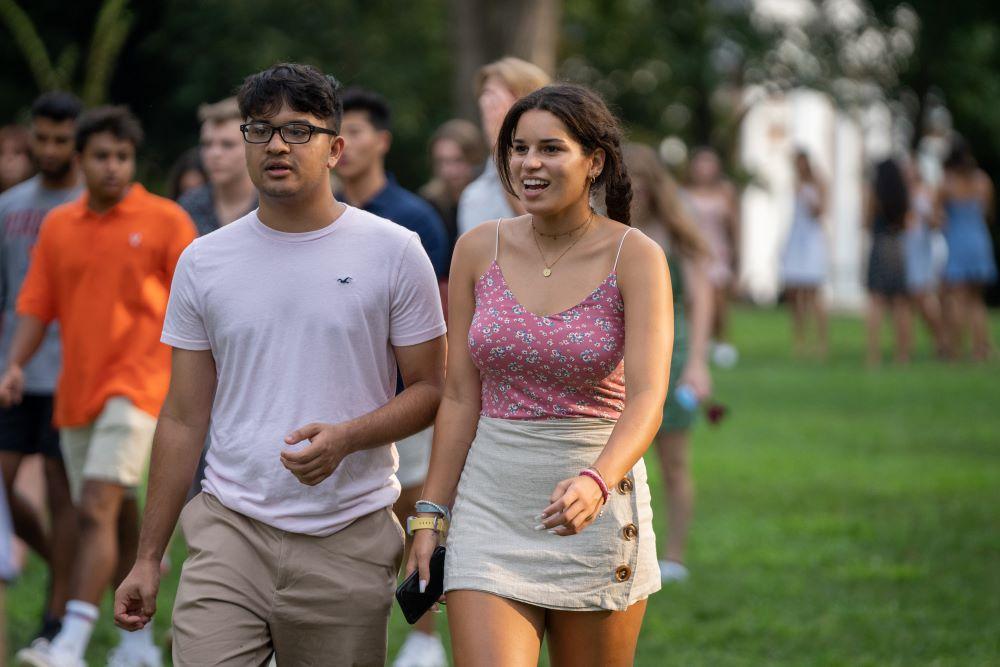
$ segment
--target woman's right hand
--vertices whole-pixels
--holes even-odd
[[[706,361],[692,357],[688,362],[681,375],[679,385],[685,384],[691,387],[700,402],[705,400],[711,396],[712,392],[712,386],[711,375]]]
[[[428,528],[415,531],[406,570],[406,576],[410,575],[414,570],[418,570],[419,591],[424,592],[430,580],[430,562],[432,554],[439,544],[439,533]]]

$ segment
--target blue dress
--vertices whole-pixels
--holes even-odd
[[[827,270],[827,253],[825,237],[819,219],[813,214],[812,209],[820,194],[813,185],[803,185],[797,193],[795,201],[793,221],[781,259],[781,282],[786,287],[818,287],[825,281]]]
[[[982,204],[976,199],[949,200],[945,205],[944,235],[948,246],[948,257],[944,272],[944,280],[953,283],[967,283],[990,284],[996,281],[997,271],[991,238],[985,220]]]

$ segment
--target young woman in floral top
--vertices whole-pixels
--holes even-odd
[[[578,86],[555,84],[516,101],[504,120],[496,148],[497,169],[506,188],[523,202],[528,215],[481,224],[459,240],[453,261],[449,299],[450,345],[447,386],[436,424],[432,458],[420,509],[453,506],[444,581],[456,665],[535,664],[545,635],[553,664],[631,665],[648,596],[660,588],[646,474],[641,458],[660,426],[669,370],[673,328],[671,292],[665,254],[654,241],[628,226],[632,185],[623,161],[618,124],[598,95]],[[422,582],[429,579],[428,561],[441,536],[433,527],[417,531],[408,570],[419,569]],[[591,202],[603,193],[608,216],[595,212]]]

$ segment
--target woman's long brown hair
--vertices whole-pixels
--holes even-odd
[[[661,164],[655,151],[647,146],[630,142],[623,147],[623,152],[626,166],[633,181],[642,182],[650,220],[646,221],[661,225],[666,231],[672,245],[684,257],[701,259],[711,256],[711,249],[693,220],[686,210],[681,200],[676,183]]]

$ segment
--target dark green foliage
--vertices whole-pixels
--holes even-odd
[[[902,74],[901,85],[911,90],[921,99],[929,92],[938,92],[953,115],[954,127],[969,139],[977,158],[996,180],[1000,172],[1000,116],[994,111],[1000,107],[1000,4],[975,0],[951,0],[947,2],[932,0],[907,0],[921,19],[921,29],[916,54]],[[888,15],[897,3],[892,0],[869,0],[881,15]]]
[[[282,60],[302,60],[330,71],[346,83],[368,86],[384,94],[395,108],[395,140],[388,164],[406,187],[417,188],[428,176],[426,141],[438,124],[455,114],[453,77],[455,45],[448,0],[413,3],[314,0],[292,3],[269,0],[168,0],[128,3],[123,21],[131,20],[131,31],[116,65],[109,66],[111,101],[130,104],[152,132],[143,160],[143,177],[157,187],[174,159],[197,140],[196,107],[230,94],[246,74]],[[844,74],[871,75],[865,65],[844,69],[836,54],[847,40],[820,20],[804,29],[816,66],[786,73],[772,55],[780,30],[753,22],[743,0],[579,0],[564,3],[559,41],[559,76],[597,87],[619,111],[636,140],[655,142],[672,133],[692,144],[711,143],[732,157],[739,120],[738,86],[764,75],[780,75],[780,85],[808,84],[837,93],[833,82]],[[994,174],[1000,166],[1000,116],[985,112],[1000,103],[1000,30],[996,8],[971,0],[944,3],[918,0],[909,3],[921,18],[917,49],[898,76],[875,77],[892,99],[939,89],[954,113],[956,124],[979,148],[979,158]],[[120,0],[82,0],[70,4],[49,0],[20,4],[44,43],[54,71],[84,71],[100,7],[121,4]],[[20,118],[38,89],[37,79],[14,40],[0,40],[0,61],[6,72],[0,83],[0,118]],[[891,27],[898,0],[872,0],[868,21]],[[907,103],[915,122],[921,109]]]

